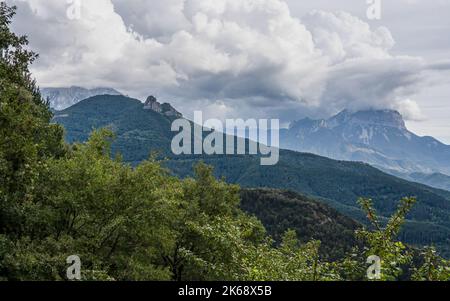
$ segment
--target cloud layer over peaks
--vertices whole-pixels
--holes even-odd
[[[296,119],[306,114],[330,114],[342,109],[396,108],[410,115],[419,114],[417,106],[409,97],[419,88],[423,80],[423,71],[429,67],[419,58],[394,56],[389,53],[395,42],[387,27],[371,28],[367,23],[345,12],[314,11],[300,19],[293,17],[286,2],[278,0],[164,0],[81,0],[81,19],[69,20],[66,11],[71,4],[58,0],[10,0],[20,8],[14,30],[29,35],[32,48],[41,54],[33,70],[41,86],[63,86],[76,85],[88,87],[108,86],[140,98],[154,93],[172,102],[189,117],[194,109],[204,109],[209,117],[280,117],[286,120]]]

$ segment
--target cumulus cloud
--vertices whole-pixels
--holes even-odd
[[[390,31],[385,27],[372,28],[361,20],[345,12],[314,11],[301,19],[292,16],[287,4],[279,0],[165,0],[98,0],[94,1],[82,0],[81,19],[69,20],[66,15],[68,3],[58,0],[10,0],[19,6],[18,20],[15,24],[16,31],[30,35],[31,44],[40,54],[40,60],[32,69],[41,86],[109,86],[141,99],[150,94],[160,95],[165,100],[170,100],[188,116],[196,109],[203,109],[215,117],[280,117],[284,119],[295,119],[305,114],[332,113],[342,109],[387,108],[397,109],[407,107],[411,116],[418,116],[418,107],[410,98],[423,81],[423,71],[430,67],[420,58],[393,56],[390,52],[395,43]]]
[[[417,103],[409,99],[402,99],[395,102],[397,106],[393,108],[397,110],[405,117],[403,118],[405,118],[411,121],[421,121],[425,120],[425,116]]]

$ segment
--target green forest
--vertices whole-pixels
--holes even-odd
[[[290,219],[288,210],[282,210],[283,216],[274,217],[270,211],[255,210],[260,206],[266,208],[267,194],[279,194],[275,197],[288,204],[293,197],[299,200],[293,205],[314,208],[315,204],[287,193],[243,189],[215,177],[213,168],[201,162],[196,164],[191,176],[183,179],[176,177],[154,156],[136,165],[124,162],[120,155],[112,155],[111,146],[115,136],[110,130],[102,129],[93,132],[86,143],[65,143],[63,127],[52,123],[52,114],[48,102],[43,99],[28,68],[38,56],[28,49],[28,38],[12,33],[10,27],[16,9],[0,2],[0,280],[66,280],[67,258],[72,255],[80,256],[82,267],[82,280],[121,281],[130,280],[228,280],[345,281],[368,280],[368,257],[375,255],[381,259],[380,281],[417,280],[423,281],[450,280],[450,262],[440,257],[434,247],[414,248],[396,240],[409,211],[420,199],[406,197],[398,200],[398,208],[388,220],[380,220],[370,199],[360,198],[359,205],[366,215],[368,223],[364,226],[343,218],[336,219],[336,229],[346,229],[335,238],[338,251],[331,253],[333,229],[323,227],[324,234],[310,235],[315,238],[306,242],[301,236],[309,235],[308,218],[293,222],[285,222],[285,230],[274,226]],[[315,218],[315,212],[327,212],[328,208],[315,209],[310,216]],[[265,228],[263,221],[273,226]]]

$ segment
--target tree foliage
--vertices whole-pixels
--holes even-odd
[[[60,156],[64,153],[63,132],[61,127],[50,124],[51,113],[46,102],[42,100],[39,91],[31,77],[28,67],[36,57],[34,53],[26,49],[28,42],[26,37],[16,35],[8,29],[16,8],[8,6],[2,1],[0,7],[0,232],[13,233],[18,236],[22,235],[25,219],[23,208],[31,205],[36,182],[39,176],[37,170],[45,159]]]

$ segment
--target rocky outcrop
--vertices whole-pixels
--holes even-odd
[[[392,110],[369,110],[353,112],[346,110],[328,119],[313,120],[308,118],[292,123],[290,128],[281,132],[281,147],[298,151],[313,153],[339,160],[360,161],[367,163],[396,175],[416,172],[428,174],[439,173],[450,175],[450,147],[431,137],[420,137],[408,130],[400,113]]]
[[[168,103],[162,103],[164,104],[159,103],[157,99],[153,96],[149,96],[146,101],[144,105],[144,109],[149,110],[151,110],[164,115],[168,117],[174,117],[179,118],[183,116],[182,114],[175,109]]]
[[[159,113],[162,113],[162,110],[161,105],[154,96],[149,96],[146,101],[144,105],[144,109],[148,110],[152,110]]]

